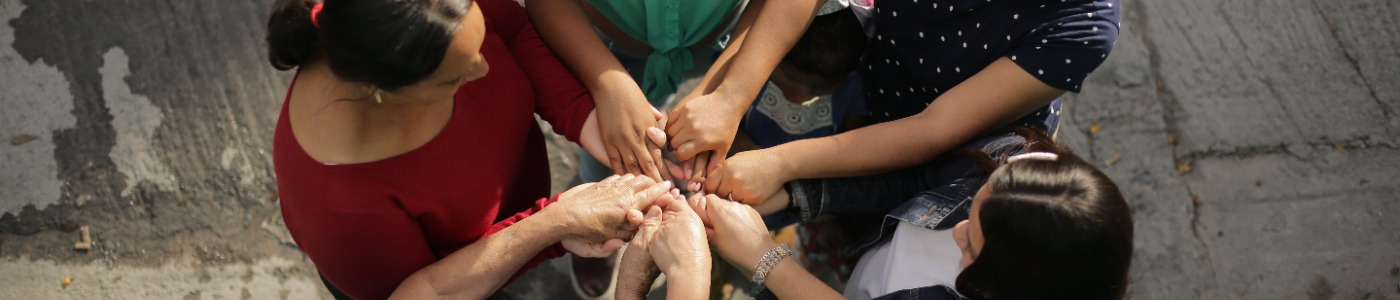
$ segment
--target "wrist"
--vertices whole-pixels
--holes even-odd
[[[768,164],[774,171],[773,175],[777,182],[784,184],[797,179],[797,166],[788,159],[792,156],[786,155],[781,155],[778,153],[787,153],[780,150],[781,144],[779,146],[772,148],[757,150],[759,154],[764,156],[764,160],[768,162]]]
[[[639,98],[646,99],[639,86],[626,71],[618,70],[609,70],[602,73],[592,86],[587,87],[591,91],[596,91],[596,94],[604,95],[604,97],[595,98],[595,102],[602,104],[607,104],[620,103],[628,99]],[[598,98],[604,98],[600,102]]]
[[[573,213],[568,209],[559,204],[567,199],[563,193],[556,196],[556,201],[537,212],[532,216],[522,219],[521,222],[544,223],[543,225],[558,242],[570,238],[576,238],[582,236],[579,228],[584,228],[580,217]],[[549,220],[549,222],[541,222],[544,220]]]
[[[776,248],[779,245],[769,239],[755,246],[744,254],[740,261],[735,261],[738,263],[737,268],[743,272],[745,281],[752,278],[756,270],[756,266],[760,263],[763,257],[769,251]]]
[[[572,238],[577,235],[571,231],[578,227],[573,225],[573,217],[564,212],[563,209],[557,208],[551,209],[554,205],[549,205],[532,215],[523,219],[509,227],[534,228],[541,232],[542,238],[550,244],[559,243],[566,239]]]
[[[666,273],[667,298],[682,299],[707,299],[712,274],[707,267],[703,271],[699,270],[690,272],[684,272]]]

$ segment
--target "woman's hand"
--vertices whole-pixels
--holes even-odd
[[[594,94],[602,142],[605,147],[609,165],[616,174],[642,174],[658,182],[669,178],[661,156],[661,147],[665,145],[665,134],[658,128],[666,123],[665,116],[651,106],[639,89],[623,89],[626,93],[611,93],[599,91]],[[656,141],[656,135],[653,131],[661,133],[660,141]]]
[[[748,101],[737,101],[722,93],[718,92],[704,95],[688,97],[680,101],[671,112],[665,131],[671,138],[670,144],[675,150],[678,159],[689,162],[699,154],[708,151],[714,151],[710,164],[722,161],[729,151],[744,112],[748,109]]]
[[[719,251],[721,256],[741,270],[745,272],[745,276],[752,276],[753,269],[761,258],[763,254],[777,245],[772,239],[760,215],[752,207],[723,199],[713,195],[697,196],[689,198],[688,203],[697,213],[707,227],[707,231],[710,243]]]
[[[649,250],[658,267],[669,276],[694,279],[704,276],[709,276],[710,264],[710,257],[709,246],[706,239],[705,227],[699,216],[682,198],[674,198],[674,200],[664,204],[664,209],[659,205],[651,209],[663,211],[659,230],[653,240]]]
[[[612,239],[630,239],[636,228],[643,218],[641,211],[651,206],[659,198],[669,194],[672,190],[670,181],[665,181],[658,183],[646,176],[626,175],[615,175],[597,183],[580,185],[561,194],[557,202],[546,207],[541,213],[553,215],[551,219],[560,220],[568,239],[578,239],[594,243],[603,244]]]
[[[759,205],[771,198],[781,189],[783,184],[791,180],[780,157],[770,154],[771,151],[755,150],[740,152],[726,160],[711,171],[703,184],[704,190],[709,193],[751,205]]]

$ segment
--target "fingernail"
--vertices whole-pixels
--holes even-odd
[[[660,184],[665,188],[671,188],[672,184],[670,181],[664,181]]]
[[[687,167],[689,166],[685,167],[685,177],[688,178],[693,178],[692,175],[693,173],[691,167]]]

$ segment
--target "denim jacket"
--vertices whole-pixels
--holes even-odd
[[[878,230],[861,237],[841,251],[852,256],[891,238],[900,221],[934,230],[947,230],[968,217],[973,197],[985,182],[984,175],[978,176],[974,163],[953,155],[946,155],[933,161],[918,166],[880,174],[855,177],[800,180],[789,182],[785,186],[792,198],[792,207],[787,211],[805,222],[810,222],[819,216],[828,214],[857,219],[882,216]],[[978,149],[994,157],[1010,155],[1020,151],[1025,141],[1024,137],[1007,132],[982,137],[966,144],[962,148]],[[889,300],[898,299],[966,299],[951,287],[937,285],[897,291],[877,298]],[[764,289],[755,299],[778,299],[771,291]]]

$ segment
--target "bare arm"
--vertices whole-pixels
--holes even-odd
[[[593,26],[578,0],[530,0],[526,8],[540,37],[553,48],[567,50],[555,52],[568,68],[578,77],[591,93],[596,105],[598,135],[602,152],[589,152],[618,174],[627,173],[645,174],[658,181],[664,178],[659,146],[645,143],[646,129],[665,123],[660,121],[663,116],[655,112],[637,84],[594,31]]]
[[[729,152],[740,119],[780,61],[801,36],[819,8],[820,0],[790,0],[778,1],[752,0],[745,9],[735,30],[730,44],[710,68],[698,87],[682,100],[671,114],[666,127],[679,159],[689,161],[698,154],[708,151],[715,151],[717,157],[711,161],[722,160],[725,153]]]
[[[797,141],[768,149],[774,154],[779,153],[780,164],[786,179],[839,177],[864,175],[913,166],[931,159],[976,136],[1004,125],[1050,103],[1065,92],[1046,85],[1006,58],[1001,58],[985,69],[947,92],[918,114],[907,118],[866,127],[830,137]]]
[[[918,114],[906,118],[865,127],[833,136],[795,141],[766,149],[738,153],[713,170],[704,184],[706,191],[720,195],[729,195],[743,203],[758,204],[774,195],[786,182],[799,179],[843,177],[866,175],[906,168],[926,162],[979,135],[1002,126],[1046,105],[1065,92],[1044,84],[1008,59],[1002,58],[941,96]]]

